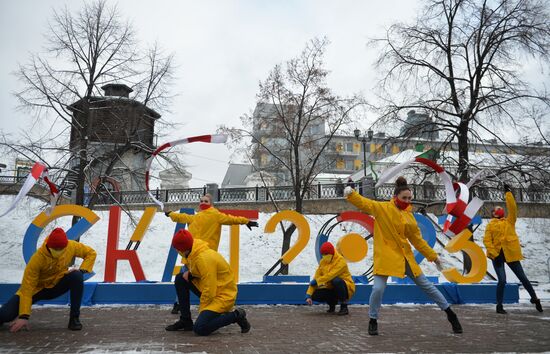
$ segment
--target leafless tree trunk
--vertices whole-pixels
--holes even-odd
[[[231,148],[244,153],[250,160],[254,161],[254,169],[280,175],[285,175],[292,186],[296,211],[303,212],[303,200],[309,191],[316,175],[328,167],[331,162],[326,159],[324,153],[335,134],[353,121],[353,109],[364,103],[358,96],[345,98],[334,95],[326,84],[327,71],[324,67],[323,58],[328,42],[326,38],[315,38],[308,43],[301,54],[282,65],[276,65],[269,74],[268,78],[260,83],[257,106],[254,114],[242,116],[242,128],[222,127],[222,130],[231,136]],[[296,227],[292,225],[284,230],[282,254],[289,249],[292,235]],[[282,270],[286,275],[287,269]]]
[[[540,0],[502,0],[494,1],[472,0],[429,0],[413,25],[397,24],[390,27],[384,39],[374,39],[372,43],[384,45],[376,65],[384,73],[379,85],[383,123],[400,121],[399,114],[414,109],[428,113],[435,119],[435,128],[445,135],[445,141],[458,141],[458,178],[467,182],[469,166],[469,143],[480,136],[492,136],[502,142],[504,129],[520,129],[525,122],[524,118],[534,106],[542,106],[548,113],[549,95],[530,86],[522,77],[521,64],[528,59],[540,59],[542,64],[547,66],[550,46],[550,21],[547,2]]]
[[[76,144],[70,147],[71,154],[63,154],[65,158],[64,162],[56,161],[66,166],[71,158],[78,157],[78,162],[76,166],[65,168],[76,174],[76,204],[84,206],[84,186],[92,182],[86,180],[86,169],[100,164],[105,164],[107,175],[124,153],[133,149],[148,149],[135,140],[135,133],[125,126],[124,117],[117,117],[128,138],[126,142],[118,145],[112,152],[103,156],[90,156],[90,140],[93,135],[90,110],[93,102],[100,94],[100,86],[111,83],[123,83],[136,89],[134,99],[139,100],[146,106],[164,108],[171,98],[166,86],[173,80],[173,55],[163,55],[157,43],[143,55],[139,52],[133,28],[122,19],[116,7],[108,7],[106,0],[98,0],[84,4],[81,10],[73,14],[67,9],[54,12],[46,37],[47,46],[44,53],[32,55],[28,64],[21,65],[16,73],[24,88],[16,93],[21,107],[55,122],[60,120],[70,127],[76,137]],[[67,135],[55,140],[43,141],[44,145],[58,148],[63,145],[66,150],[68,144],[55,143]],[[70,106],[78,101],[78,120],[74,115],[75,106]],[[60,125],[53,124],[53,134]],[[93,206],[96,199],[92,198],[89,207]],[[58,167],[48,162],[49,167],[54,169]],[[75,216],[73,224],[77,221]]]

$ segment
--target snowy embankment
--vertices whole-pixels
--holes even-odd
[[[30,223],[44,208],[45,204],[35,199],[25,198],[13,212],[0,219],[0,282],[20,283],[25,265],[22,254],[22,243],[25,232]],[[279,228],[274,234],[263,233],[263,227],[272,214],[261,213],[259,221],[260,227],[249,231],[245,226],[241,227],[240,245],[240,282],[261,281],[264,274],[279,258],[282,241],[282,233]],[[550,254],[550,219],[519,218],[516,227],[523,249],[525,259],[522,263],[528,277],[533,281],[545,284],[549,282],[549,271],[547,261]],[[138,254],[147,280],[160,281],[162,276],[175,224],[162,213],[157,213],[152,222],[138,250]],[[97,275],[90,280],[103,281],[109,215],[109,211],[95,211],[101,219],[82,237],[81,241],[93,247],[98,253],[94,270]],[[314,245],[318,231],[331,216],[327,215],[306,215],[311,229],[311,237],[307,246],[290,265],[290,273],[296,275],[312,275],[316,267]],[[135,228],[127,214],[123,214],[120,230],[120,248],[124,249]],[[361,228],[351,223],[345,223],[335,227],[329,239],[335,243],[339,237],[351,231],[362,232]],[[372,240],[369,244],[368,257],[361,262],[350,264],[350,269],[353,275],[362,274],[372,262]],[[136,281],[127,261],[122,261],[118,263],[117,281]],[[437,243],[435,248],[446,264],[460,267],[459,254],[450,254]],[[67,230],[70,225],[71,217],[63,217],[48,226],[39,239],[39,246],[45,237],[54,227],[62,227]],[[220,249],[221,254],[229,259],[229,227],[223,227]],[[423,260],[421,266],[426,275],[440,275],[433,264]],[[474,234],[477,243],[482,247],[482,240],[486,219]],[[5,210],[14,197],[8,196],[0,196],[0,211]],[[137,222],[141,216],[142,212],[133,212],[133,217]],[[513,273],[508,272],[509,281],[517,281]],[[538,295],[544,299],[550,296],[546,291]],[[495,274],[489,261],[488,266],[489,273]],[[549,286],[535,287],[541,290]],[[526,296],[522,291],[522,299]],[[446,280],[441,277],[440,281]]]

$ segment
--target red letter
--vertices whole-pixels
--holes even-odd
[[[121,210],[119,206],[111,206],[110,209],[107,246],[106,251],[105,271],[104,282],[115,282],[116,278],[117,262],[120,260],[128,260],[137,282],[145,280],[145,276],[137,254],[136,250],[122,250],[118,249],[120,224]]]

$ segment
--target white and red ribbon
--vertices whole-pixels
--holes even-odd
[[[204,135],[185,138],[166,143],[158,147],[152,154],[149,158],[146,163],[145,182],[147,191],[152,200],[162,209],[164,209],[163,203],[156,199],[150,191],[149,185],[150,175],[150,168],[154,157],[167,148],[172,147],[178,145],[192,143],[196,142],[211,143],[225,143],[227,140],[227,136],[222,134],[217,134],[213,135]]]
[[[48,179],[47,174],[47,167],[43,164],[39,162],[35,162],[23,185],[19,191],[17,195],[8,208],[0,217],[4,216],[13,210],[17,205],[22,198],[25,197],[32,188],[38,181],[42,177],[49,187],[51,196],[50,199],[50,206],[47,212],[50,213],[53,208],[56,204],[59,193],[56,186]]]
[[[434,161],[423,157],[417,157],[411,160],[406,161],[385,171],[376,184],[376,188],[387,182],[414,162],[421,163],[433,169],[440,177],[445,187],[446,201],[446,205],[445,209],[448,215],[443,228],[443,233],[451,237],[459,233],[467,227],[475,215],[483,205],[483,201],[475,196],[469,203],[469,187],[480,177],[481,171],[467,184],[459,183],[453,183],[450,177],[444,169]],[[456,195],[458,190],[458,200]],[[455,218],[453,222],[453,215]]]

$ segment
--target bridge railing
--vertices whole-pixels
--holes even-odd
[[[280,201],[290,201],[295,198],[293,186],[258,187],[228,188],[219,188],[214,198],[216,202],[263,202],[271,200]],[[177,203],[198,202],[201,196],[208,192],[206,187],[199,188],[173,189],[158,189],[151,192],[156,198],[164,203]],[[152,201],[146,191],[133,191],[105,192],[98,194],[96,205],[108,205],[117,203],[128,204],[151,204]],[[304,200],[335,199],[343,198],[344,185],[337,183],[335,184],[313,184],[304,194]],[[414,200],[427,203],[436,201],[445,200],[445,190],[443,185],[416,185],[411,186]],[[531,203],[550,203],[550,188],[528,189],[514,189],[515,198],[518,202]],[[361,194],[380,200],[389,200],[393,196],[394,184],[385,184],[373,190],[370,186],[361,186],[358,182],[354,188]],[[504,193],[501,188],[474,186],[471,190],[472,194],[485,201],[500,202],[504,201]],[[22,183],[26,177],[0,176],[0,183],[5,185]],[[88,192],[85,196],[85,201],[93,195]]]
[[[292,186],[275,186],[271,187],[219,188],[214,198],[216,202],[263,202],[271,200],[280,201],[289,201],[294,200],[295,196]],[[206,193],[206,188],[191,188],[187,189],[156,190],[152,192],[155,197],[164,203],[177,203],[198,202],[201,196]],[[338,199],[343,198],[344,186],[337,184],[314,184],[304,193],[304,200]],[[413,197],[415,201],[427,203],[445,200],[445,190],[443,186],[410,185],[413,193]],[[515,189],[514,194],[518,202],[533,203],[550,203],[550,189],[543,189],[535,191],[530,191],[522,189]],[[124,191],[113,193],[122,204],[151,204],[152,200],[145,191]],[[373,195],[372,188],[362,188],[356,185],[356,190],[360,193],[378,200],[388,200],[393,197],[394,184],[387,184],[376,188]],[[485,201],[492,202],[503,202],[504,194],[501,189],[485,187],[477,187],[473,186],[471,193]],[[103,195],[98,204],[114,204],[113,200],[108,196]]]

